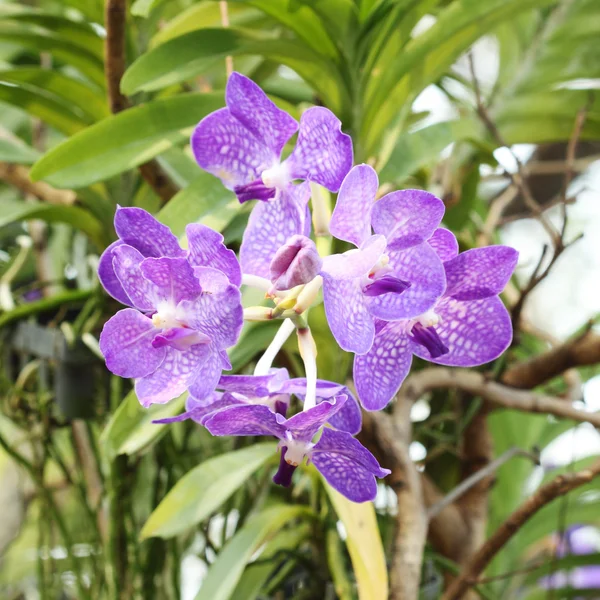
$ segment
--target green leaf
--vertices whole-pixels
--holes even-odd
[[[405,133],[399,136],[387,161],[379,173],[380,182],[400,182],[420,168],[438,161],[441,151],[452,143],[471,137],[476,137],[482,126],[475,120],[466,118],[458,120],[436,123],[418,130],[412,133]]]
[[[259,55],[290,67],[322,94],[332,108],[340,108],[342,99],[339,88],[344,89],[344,85],[333,64],[303,44],[293,40],[277,39],[270,35],[233,28],[216,28],[193,31],[168,41],[160,45],[139,57],[126,72],[120,85],[125,94],[132,94],[136,92],[157,90],[195,77],[221,61],[227,56],[248,55]]]
[[[85,233],[102,249],[107,245],[106,233],[101,223],[89,212],[76,206],[70,206],[52,205],[35,201],[29,202],[3,200],[2,211],[0,215],[0,228],[14,222],[37,219],[47,222],[59,222],[66,223]]]
[[[100,441],[102,450],[108,459],[112,460],[117,456],[123,454],[131,455],[147,447],[166,431],[167,424],[153,424],[152,420],[174,416],[180,412],[184,406],[185,394],[165,405],[153,405],[149,408],[142,407],[134,391],[131,391],[120,404],[102,433]]]
[[[388,581],[386,561],[373,503],[367,502],[358,504],[347,499],[325,482],[325,489],[340,520],[344,525],[347,535],[346,542],[352,563],[357,583],[359,595],[359,600],[386,600],[388,596]]]
[[[276,445],[273,441],[253,445],[243,449],[219,455],[205,461],[184,475],[169,492],[159,505],[152,513],[141,531],[141,538],[158,537],[167,538],[175,536],[203,521],[215,511],[262,466],[270,459],[276,456]]]
[[[300,524],[298,526],[280,533],[267,543],[260,557],[261,564],[250,564],[243,574],[229,600],[255,600],[263,591],[268,579],[280,566],[283,560],[286,566],[294,566],[293,560],[284,558],[277,560],[277,556],[295,552],[303,541],[308,538],[312,530],[309,524]]]
[[[59,71],[37,67],[22,67],[17,69],[8,69],[0,70],[0,81],[26,86],[30,90],[45,95],[65,104],[65,108],[69,109],[85,123],[92,123],[109,115],[108,107],[104,96],[77,79],[70,77]]]
[[[293,505],[279,505],[268,509],[250,519],[225,546],[209,569],[195,600],[229,600],[243,572],[246,565],[258,548],[271,536],[286,524],[295,519],[312,516],[312,512],[307,506]]]
[[[159,212],[158,217],[162,222],[168,225],[177,236],[183,236],[187,223],[200,222],[218,231],[222,231],[242,208],[240,204],[231,191],[226,189],[220,180],[208,173],[202,171],[198,168],[197,176],[191,184],[176,194]]]
[[[186,140],[199,120],[223,105],[223,93],[200,94],[193,93],[156,100],[109,117],[66,140],[45,154],[33,167],[31,173],[32,180],[45,179],[57,187],[80,188],[108,178],[146,162],[167,149]]]
[[[40,153],[36,150],[28,146],[23,142],[17,138],[12,138],[0,137],[0,161],[4,162],[28,165],[33,163],[40,158]]]

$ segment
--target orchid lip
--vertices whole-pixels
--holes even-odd
[[[364,295],[369,296],[378,296],[389,293],[400,294],[407,290],[412,284],[392,275],[384,275],[384,276],[374,280],[363,286],[362,290]]]
[[[413,341],[421,345],[427,349],[433,359],[437,358],[448,353],[449,351],[448,347],[444,344],[433,326],[425,326],[419,322],[417,322],[412,327],[410,336]]]
[[[277,192],[276,188],[267,186],[265,184],[260,178],[247,184],[235,186],[234,191],[240,203],[243,203],[252,200],[257,200],[266,201],[275,197]]]
[[[290,487],[292,481],[292,477],[297,467],[292,465],[286,460],[287,449],[286,445],[281,448],[281,454],[279,467],[277,472],[273,477],[273,482],[284,487]]]

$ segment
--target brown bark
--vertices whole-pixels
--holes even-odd
[[[76,200],[76,193],[70,190],[60,190],[55,188],[44,182],[31,182],[29,175],[29,169],[21,165],[4,162],[0,162],[0,179],[12,185],[25,194],[31,195],[41,201],[56,205],[64,205],[66,206],[74,204]]]

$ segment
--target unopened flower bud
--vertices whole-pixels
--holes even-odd
[[[322,265],[322,261],[312,240],[302,235],[294,235],[277,251],[271,263],[270,268],[271,281],[275,290],[287,290],[299,285],[305,284],[313,280],[320,270]]]
[[[254,306],[252,307],[244,308],[243,313],[243,317],[245,321],[268,321],[273,319],[273,311],[270,307]]]

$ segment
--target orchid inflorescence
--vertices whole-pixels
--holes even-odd
[[[134,378],[136,394],[143,406],[166,403],[188,391],[186,412],[162,423],[192,419],[217,436],[275,436],[282,454],[274,482],[290,486],[293,471],[306,459],[312,462],[331,486],[355,502],[371,501],[377,492],[376,480],[390,473],[354,437],[361,429],[361,409],[382,410],[392,399],[410,370],[413,355],[438,364],[469,367],[495,360],[509,345],[512,335],[511,318],[498,296],[512,275],[518,252],[506,246],[475,248],[459,254],[455,236],[439,226],[444,213],[444,202],[422,190],[394,191],[377,200],[379,183],[375,169],[363,164],[353,167],[352,142],[333,113],[322,107],[306,109],[299,123],[278,107],[248,78],[233,72],[226,87],[226,107],[206,116],[192,133],[191,146],[199,166],[219,178],[243,202],[257,199],[243,236],[239,261],[217,232],[199,223],[186,226],[187,250],[182,249],[172,231],[140,208],[118,208],[114,222],[119,239],[106,249],[99,262],[99,279],[108,293],[127,306],[107,321],[99,341],[108,368],[120,377]],[[354,380],[358,401],[346,385],[317,379],[316,348],[307,317],[321,290],[328,324],[341,349],[355,353]],[[222,375],[231,367],[227,352],[238,340],[244,321],[263,321],[282,319],[280,328],[251,375]],[[339,194],[328,228],[331,236],[355,246],[345,253],[321,256],[311,238],[310,183]],[[295,330],[305,369],[305,378],[290,378],[286,369],[272,368],[276,355]],[[242,307],[241,285],[262,289],[273,306]],[[292,394],[304,403],[303,411],[287,418]],[[281,162],[282,150],[297,131],[297,141],[290,155]]]

